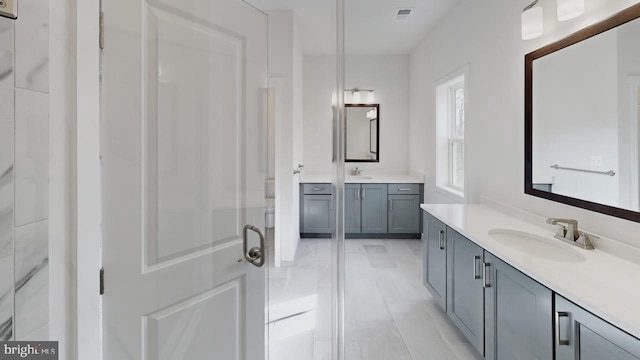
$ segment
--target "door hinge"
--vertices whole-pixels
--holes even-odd
[[[100,11],[99,16],[99,47],[100,49],[104,49],[104,15],[103,11]]]
[[[102,295],[104,294],[104,268],[101,268],[99,274],[99,294]]]

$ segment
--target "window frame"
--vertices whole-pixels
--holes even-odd
[[[459,201],[465,201],[467,189],[467,170],[466,141],[465,137],[468,120],[468,81],[469,65],[451,73],[435,83],[436,105],[436,188],[441,193]],[[462,88],[464,98],[462,135],[457,135],[455,131],[456,127],[456,92]],[[455,167],[454,146],[462,144],[463,171],[461,184],[454,182]]]

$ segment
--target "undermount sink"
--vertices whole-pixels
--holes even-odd
[[[576,250],[570,248],[558,240],[552,238],[548,238],[524,232],[505,229],[494,229],[489,231],[489,235],[498,242],[515,250],[532,256],[560,262],[582,262],[587,259]]]

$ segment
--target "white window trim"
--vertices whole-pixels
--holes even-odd
[[[452,174],[451,161],[449,161],[452,149],[451,145],[456,142],[461,142],[467,144],[465,138],[450,138],[451,115],[452,110],[449,101],[450,93],[456,84],[461,82],[461,76],[464,82],[465,127],[468,124],[469,114],[469,98],[468,94],[469,82],[469,70],[470,66],[467,65],[437,80],[434,85],[436,98],[436,191],[456,201],[466,202],[468,190],[467,171],[468,167],[467,146],[465,145],[464,177],[463,182],[465,187],[461,187],[451,184]],[[447,118],[446,124],[444,127],[441,120],[443,116]],[[444,99],[446,99],[446,106],[443,106]],[[465,137],[467,132],[465,128]]]

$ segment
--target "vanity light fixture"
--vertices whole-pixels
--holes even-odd
[[[350,103],[359,104],[363,103],[367,104],[371,104],[375,102],[374,90],[371,90],[354,88],[352,89],[346,89],[345,94],[351,93],[351,99],[346,99],[345,103]],[[366,99],[366,102],[363,102],[363,99]]]
[[[566,21],[577,17],[581,15],[585,12],[585,0],[557,0],[557,13],[559,21]]]
[[[539,1],[540,0],[536,0],[523,9],[522,18],[522,40],[530,40],[538,37],[543,34],[543,7],[536,7]],[[558,4],[563,0],[559,0]]]

